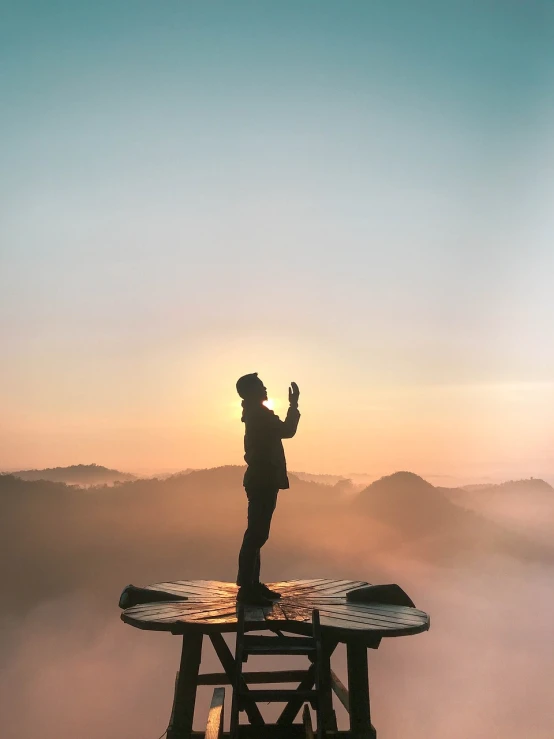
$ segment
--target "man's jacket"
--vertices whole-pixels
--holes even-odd
[[[244,458],[248,466],[244,476],[244,488],[263,486],[281,489],[289,488],[285,457],[282,439],[291,438],[295,435],[300,417],[297,407],[290,406],[283,422],[274,412],[258,402],[251,406],[243,403],[243,414],[242,419],[245,424],[244,449],[245,453]]]

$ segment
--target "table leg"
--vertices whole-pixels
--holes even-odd
[[[323,638],[321,660],[320,683],[319,687],[321,711],[323,721],[323,725],[326,731],[337,730],[336,714],[333,708],[331,670],[331,656],[337,645],[337,641]]]
[[[347,645],[347,661],[350,719],[350,729],[352,739],[376,739],[376,732],[371,723],[368,672],[367,647],[363,642],[349,641]]]
[[[196,629],[184,631],[180,664],[175,690],[173,709],[169,727],[167,733],[167,739],[190,739],[192,731],[199,669],[201,660],[203,633]]]

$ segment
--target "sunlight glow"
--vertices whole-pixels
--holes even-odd
[[[275,403],[273,399],[269,398],[267,400],[263,402],[263,406],[264,404],[268,409],[273,410],[274,410],[275,406]]]

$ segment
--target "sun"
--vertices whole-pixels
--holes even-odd
[[[267,400],[263,401],[263,405],[267,407],[268,409],[273,410],[274,410],[275,404],[273,399],[269,398]]]

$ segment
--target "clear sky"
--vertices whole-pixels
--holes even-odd
[[[242,463],[242,428],[234,383],[239,375],[258,370],[282,416],[291,379],[300,384],[302,420],[297,437],[286,445],[290,468],[318,472],[395,472],[554,476],[554,137],[554,5],[546,0],[427,0],[129,1],[32,2],[3,0],[0,27],[0,333],[0,470],[94,462],[126,469],[155,470]]]

